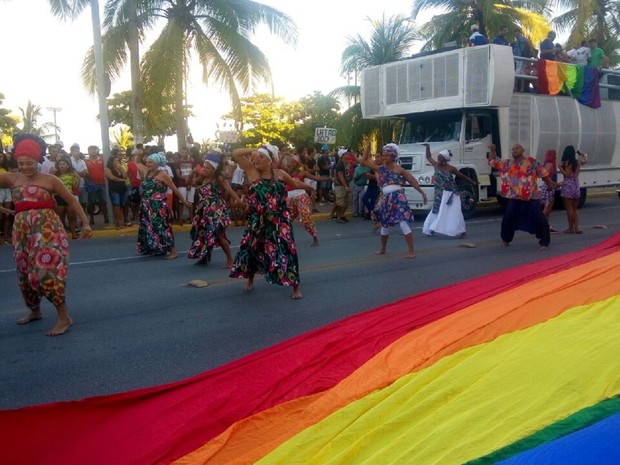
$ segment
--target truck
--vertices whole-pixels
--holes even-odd
[[[620,73],[605,72],[600,79],[601,106],[597,108],[586,106],[570,95],[544,95],[536,93],[514,91],[515,78],[536,79],[530,76],[515,76],[515,58],[510,47],[491,44],[481,46],[440,51],[364,69],[361,76],[361,105],[363,117],[367,119],[398,119],[401,128],[398,143],[401,153],[399,163],[412,174],[431,200],[434,188],[433,167],[426,161],[424,143],[429,143],[432,155],[446,148],[454,154],[451,163],[477,183],[474,187],[468,183],[460,183],[463,213],[466,218],[471,217],[478,203],[496,199],[501,202],[498,174],[487,163],[489,144],[495,144],[499,156],[510,157],[510,146],[520,142],[527,154],[542,162],[545,151],[555,148],[559,159],[566,145],[572,145],[590,157],[580,172],[581,204],[585,201],[588,187],[620,186]],[[432,202],[423,203],[421,195],[412,188],[405,188],[412,210],[425,213],[432,209]]]

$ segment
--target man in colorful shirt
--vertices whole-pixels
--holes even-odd
[[[555,189],[556,185],[550,178],[546,170],[532,157],[525,157],[523,145],[514,144],[511,150],[513,159],[498,159],[495,145],[491,144],[489,148],[489,165],[499,171],[501,180],[501,195],[507,199],[507,204],[505,209],[501,227],[501,237],[506,247],[513,241],[515,230],[523,230],[535,235],[539,239],[540,249],[547,249],[550,242],[550,232],[548,223],[543,214],[539,199],[538,180],[539,176],[547,184],[550,189]]]

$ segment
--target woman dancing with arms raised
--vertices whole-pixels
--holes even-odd
[[[252,291],[256,273],[264,274],[267,282],[293,288],[292,299],[298,299],[302,297],[300,285],[298,259],[293,233],[291,215],[286,204],[286,184],[302,189],[313,189],[309,186],[293,179],[282,170],[273,167],[278,160],[278,149],[272,146],[263,146],[257,150],[248,148],[240,148],[233,151],[233,158],[244,171],[249,185],[247,200],[249,206],[248,213],[247,226],[240,243],[240,247],[232,266],[230,277],[248,279],[244,291]]]
[[[396,163],[400,153],[397,144],[390,143],[383,147],[381,155],[381,166],[377,165],[370,157],[370,145],[366,145],[361,163],[379,174],[379,185],[383,194],[383,201],[375,212],[377,219],[381,225],[380,233],[381,237],[380,249],[376,253],[380,255],[385,253],[389,235],[389,226],[399,225],[407,243],[408,251],[404,258],[415,258],[412,232],[409,224],[414,220],[403,188],[407,183],[422,195],[424,203],[428,202],[427,197],[413,176],[402,167]]]

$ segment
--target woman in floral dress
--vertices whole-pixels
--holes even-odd
[[[286,204],[286,184],[302,189],[313,189],[309,186],[293,179],[285,172],[273,166],[278,160],[278,149],[272,146],[263,146],[257,150],[246,148],[236,149],[233,153],[233,158],[244,171],[249,185],[247,200],[249,207],[247,225],[231,270],[230,277],[247,279],[244,291],[253,291],[255,273],[264,274],[267,282],[293,288],[292,299],[302,298],[297,253],[293,233],[291,215]]]
[[[213,248],[219,244],[226,256],[226,268],[230,268],[233,262],[229,242],[226,236],[226,229],[231,221],[229,208],[224,198],[226,192],[236,203],[240,203],[240,199],[228,182],[222,176],[222,158],[214,153],[208,153],[205,159],[200,183],[196,184],[195,212],[192,221],[192,227],[190,233],[192,244],[187,257],[193,259],[199,259],[198,264],[205,264],[210,262]]]
[[[563,178],[560,192],[567,215],[568,227],[563,233],[576,234],[583,234],[579,226],[578,203],[580,196],[580,190],[578,177],[582,165],[586,163],[588,158],[587,154],[576,150],[574,146],[570,145],[564,149],[561,161],[560,168]]]
[[[57,313],[57,321],[55,326],[47,332],[48,336],[63,335],[73,323],[67,309],[65,298],[65,287],[68,265],[68,241],[62,222],[54,210],[55,206],[54,195],[60,197],[78,213],[82,222],[82,238],[89,238],[92,232],[86,215],[76,199],[56,176],[38,172],[38,163],[45,152],[46,144],[42,139],[31,134],[20,134],[14,137],[15,155],[20,172],[0,173],[0,188],[11,188],[15,209],[9,212],[15,215],[12,237],[14,248],[19,285],[29,313],[16,322],[21,325],[42,319],[40,304],[43,296],[55,306]]]
[[[380,248],[376,253],[380,255],[385,254],[391,226],[399,225],[408,246],[408,251],[404,258],[415,258],[412,232],[409,224],[414,220],[403,188],[407,183],[422,195],[424,203],[428,202],[427,197],[413,176],[396,162],[399,156],[399,147],[391,142],[383,147],[381,156],[382,166],[377,165],[370,157],[370,145],[366,146],[361,163],[378,173],[379,178],[378,182],[383,194],[383,201],[376,207],[375,214],[381,225],[380,234]]]
[[[145,166],[137,162],[137,167],[142,179],[141,185],[142,195],[139,213],[139,224],[137,248],[139,253],[153,255],[165,255],[168,260],[177,258],[173,231],[171,226],[172,206],[168,204],[167,189],[170,188],[179,199],[184,199],[165,170],[166,156],[160,153],[148,155]],[[186,200],[182,200],[186,205],[190,205]]]

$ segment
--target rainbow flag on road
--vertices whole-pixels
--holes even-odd
[[[180,382],[127,393],[0,412],[0,462],[14,464],[268,464],[387,464],[392,463],[441,464],[620,464],[620,234],[595,247],[428,292],[354,316],[284,342],[208,372]]]
[[[599,108],[601,105],[599,81],[599,74],[598,69],[582,65],[577,65],[554,61],[539,59],[537,63],[538,78],[537,91],[540,94],[556,95],[563,91],[570,94],[584,105],[594,108]]]

